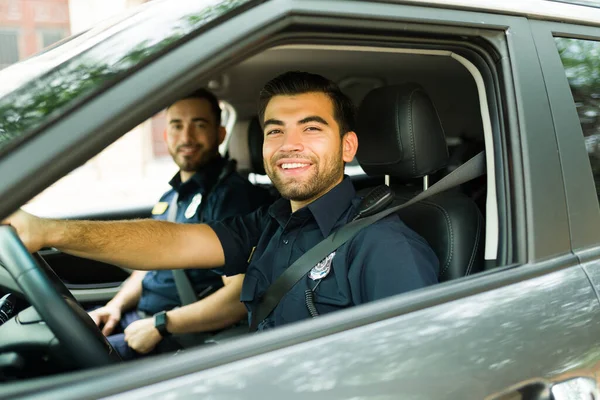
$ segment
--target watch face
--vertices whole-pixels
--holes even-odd
[[[166,315],[166,311],[162,311],[154,315],[154,322],[155,326],[161,335],[164,336],[168,333],[166,329],[166,321],[167,323]]]

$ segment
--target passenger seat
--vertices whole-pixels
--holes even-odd
[[[229,156],[237,161],[237,172],[248,179],[251,174],[262,176],[266,176],[263,160],[262,150],[264,139],[264,135],[257,116],[245,122],[241,123],[235,128],[229,143]],[[267,189],[273,199],[280,198],[279,194],[272,184],[252,182],[256,185]],[[266,182],[270,182],[266,177]]]
[[[444,132],[435,107],[422,87],[412,83],[403,85],[380,87],[368,93],[358,110],[357,131],[359,142],[357,157],[362,168],[370,176],[389,176],[395,196],[395,205],[403,203],[417,194],[423,189],[407,183],[434,173],[448,164],[448,152]],[[439,282],[454,279],[483,270],[484,220],[475,202],[457,189],[441,193],[399,211],[401,219],[428,242],[438,257],[440,264]],[[358,193],[365,194],[369,189],[364,189]]]

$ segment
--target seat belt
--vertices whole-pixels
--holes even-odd
[[[181,302],[181,307],[196,302],[198,298],[188,277],[183,269],[176,269],[172,271],[177,291]],[[167,220],[176,223],[178,207],[178,200],[179,194],[176,192],[170,202],[168,209]]]
[[[389,215],[434,195],[455,187],[485,174],[485,152],[482,151],[433,185],[403,204],[384,210],[366,217],[353,220],[331,234],[300,257],[289,267],[269,286],[251,318],[250,331],[256,331],[259,323],[269,316],[286,293],[318,263],[342,245],[354,237],[359,231],[381,219]]]
[[[181,302],[181,306],[185,306],[193,303],[213,290],[213,286],[210,286],[197,295],[184,269],[176,269],[172,271],[177,291]],[[236,166],[237,164],[235,160],[227,160],[227,163],[219,175],[216,182],[206,194],[202,200],[196,213],[201,214],[205,203],[210,195],[219,184],[232,173],[236,170]],[[177,203],[179,195],[176,192],[174,197],[170,201],[168,209],[167,220],[176,223],[178,207]]]

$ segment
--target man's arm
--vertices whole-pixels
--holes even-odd
[[[133,271],[127,280],[126,279],[119,291],[107,304],[107,306],[116,307],[122,311],[126,311],[135,308],[139,302],[142,292],[142,282],[148,271]]]
[[[246,307],[241,303],[240,298],[244,275],[237,275],[230,277],[223,277],[224,286],[212,294],[197,302],[167,312],[167,328],[168,332],[175,334],[198,332],[213,331],[227,327],[241,320],[247,313]]]
[[[167,331],[173,334],[177,334],[212,331],[225,328],[241,320],[247,313],[245,306],[240,301],[240,296],[244,275],[237,275],[232,277],[223,277],[224,286],[214,293],[197,302],[167,312]],[[146,318],[132,323],[125,330],[125,339],[129,347],[142,354],[152,351],[162,338],[155,326],[153,318]]]
[[[359,304],[384,298],[428,286],[438,282],[439,261],[431,248],[426,241],[399,223],[396,216],[389,216],[360,232],[352,241],[350,250],[351,270],[360,271],[360,280],[355,280],[352,290],[355,303]]]
[[[2,222],[13,226],[30,252],[34,252],[43,247],[54,247],[66,253],[124,267],[143,270],[193,268],[214,268],[224,265],[224,252],[218,237],[210,227],[204,224],[176,224],[162,221],[146,220],[108,222],[109,221],[73,221],[42,219],[20,210]]]

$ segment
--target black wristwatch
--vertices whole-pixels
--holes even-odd
[[[155,314],[154,315],[154,323],[155,327],[163,338],[169,336],[170,334],[167,330],[167,318],[166,311],[162,311]]]

